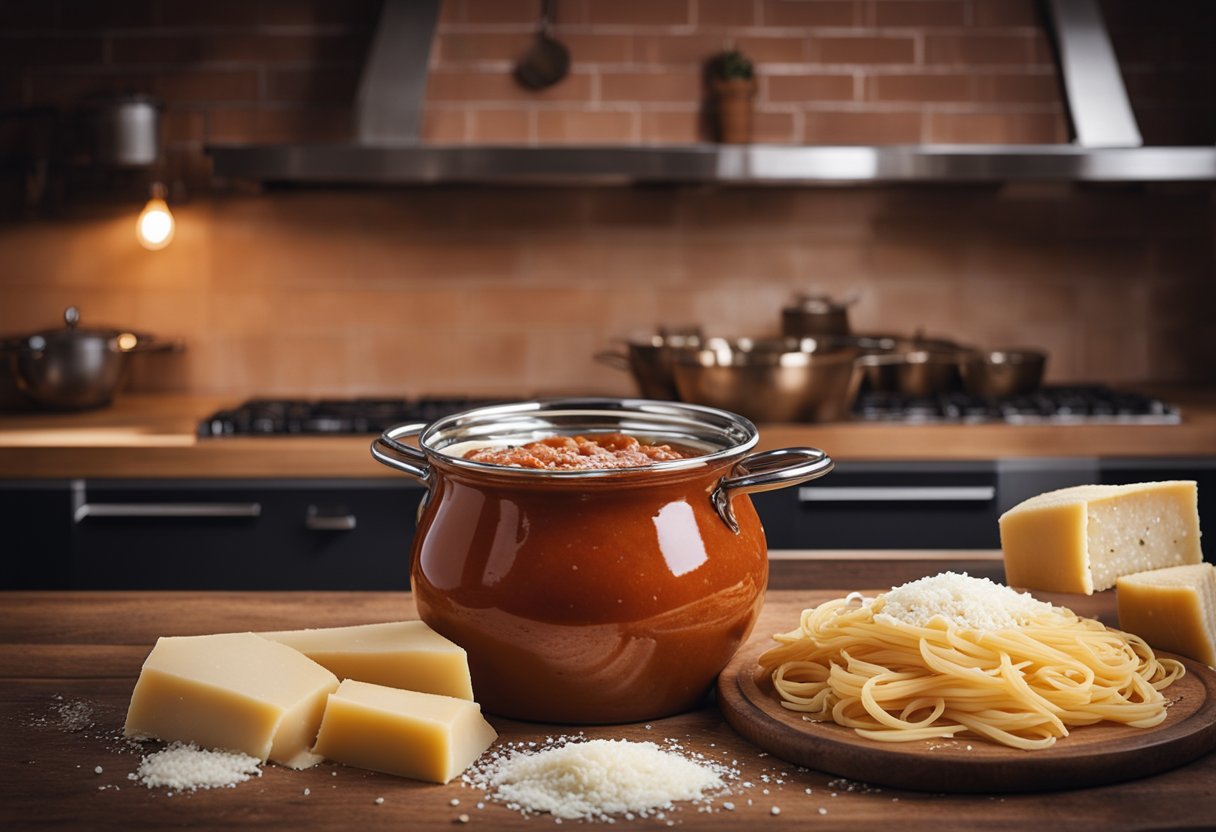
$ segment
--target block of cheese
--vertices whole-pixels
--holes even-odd
[[[145,661],[131,699],[124,730],[125,735],[194,742],[202,747],[237,751],[299,769],[315,765],[321,758],[309,752],[318,730],[328,695],[338,688],[339,681],[330,671],[293,649],[249,632],[212,635],[160,638]]]
[[[303,653],[338,676],[381,685],[473,700],[473,693],[465,650],[434,631],[421,620],[406,621],[345,627],[258,633],[264,637],[286,645]]]
[[[1120,575],[1202,561],[1195,481],[1171,481],[1121,485],[1084,485],[1044,493],[1020,503],[998,518],[1007,584],[1019,588],[1090,594],[1113,587]]]
[[[354,766],[415,779],[445,784],[469,767],[497,738],[496,732],[485,720],[477,703],[464,699],[398,689],[347,679],[328,698],[314,752],[328,759]]]
[[[1142,638],[1152,647],[1186,656],[1216,668],[1216,567],[1208,562],[1167,568],[1121,576],[1117,583],[1117,605],[1119,628]]]

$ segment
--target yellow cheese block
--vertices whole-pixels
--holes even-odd
[[[1003,514],[999,521],[1007,584],[1020,588],[1090,594],[1113,587],[1120,575],[1202,561],[1195,481],[1170,481],[1123,485],[1085,485],[1048,492],[1026,500]]]
[[[351,679],[393,687],[473,700],[473,693],[465,650],[434,631],[422,621],[413,620],[357,626],[259,633],[264,637],[292,647],[327,668],[341,679]]]
[[[416,779],[445,784],[469,767],[497,738],[497,734],[482,716],[479,705],[469,700],[385,687],[347,679],[328,698],[314,752],[328,759],[354,766]]]
[[[145,661],[131,699],[124,730],[125,735],[192,742],[204,747],[237,751],[299,769],[314,765],[322,759],[309,751],[317,734],[327,697],[340,683],[333,673],[294,650],[250,632],[200,636],[160,638]]]
[[[1137,573],[1119,578],[1117,585],[1117,604],[1119,628],[1139,636],[1155,648],[1172,652],[1197,660],[1211,667],[1216,667],[1216,567],[1208,562]]]

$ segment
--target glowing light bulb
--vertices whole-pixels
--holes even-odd
[[[139,216],[137,223],[137,237],[142,247],[153,251],[162,249],[169,245],[175,234],[175,221],[163,196],[164,190],[161,186],[153,188],[153,194]]]

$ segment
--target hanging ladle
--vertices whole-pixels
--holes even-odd
[[[561,43],[551,37],[550,31],[553,20],[552,0],[542,0],[540,24],[535,42],[516,65],[514,76],[521,85],[530,90],[543,90],[555,84],[565,77],[569,69],[570,57],[567,48]]]

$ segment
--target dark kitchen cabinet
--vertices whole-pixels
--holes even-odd
[[[826,477],[801,486],[756,494],[752,498],[763,524],[770,549],[983,549],[1000,546],[996,521],[999,514],[997,466],[992,462],[842,462]]]
[[[4,577],[2,587],[108,589],[347,590],[408,588],[410,547],[422,488],[387,480],[75,480],[47,490],[63,497],[36,525],[57,528],[57,543],[42,544],[41,553],[54,567],[27,571],[20,584]],[[20,510],[40,488],[27,483],[25,489],[9,489],[18,497],[0,509],[9,528],[32,525]]]
[[[0,524],[4,528],[0,589],[74,588],[89,589],[387,590],[408,588],[410,546],[423,489],[416,483],[391,479],[254,479],[220,480],[168,479],[160,480],[0,481]],[[1197,479],[1202,529],[1216,529],[1216,459],[1127,459],[1059,458],[961,462],[842,462],[829,476],[802,486],[752,495],[772,550],[999,549],[998,517],[1014,504],[1043,491],[1086,483],[1122,483],[1168,479]],[[1208,546],[1207,558],[1216,561],[1216,550]]]
[[[1007,509],[1036,494],[1070,486],[1095,483],[1115,484],[1182,479],[1198,482],[1200,529],[1216,530],[1216,458],[1144,459],[1076,458],[1025,458],[990,461],[843,462],[825,478],[798,487],[752,495],[763,524],[770,549],[995,549],[1000,547],[998,519]],[[1204,557],[1216,562],[1216,549],[1208,546]]]
[[[4,530],[0,542],[0,589],[60,588],[70,585],[71,507],[71,491],[69,483],[64,481],[0,481],[0,529]]]

